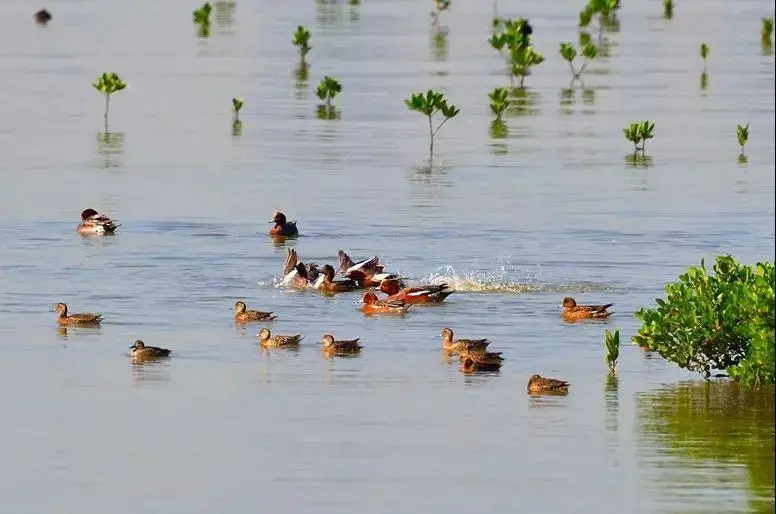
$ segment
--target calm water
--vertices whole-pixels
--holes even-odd
[[[500,15],[530,17],[535,29],[534,46],[548,58],[527,81],[527,102],[507,118],[508,137],[491,139],[486,94],[508,83],[502,60],[488,44],[492,3],[456,0],[441,21],[450,30],[446,45],[435,46],[429,32],[429,1],[367,0],[360,7],[266,0],[217,9],[211,36],[200,40],[190,20],[196,2],[54,2],[49,27],[35,26],[29,1],[8,0],[0,4],[5,42],[0,52],[0,151],[0,336],[1,498],[12,512],[245,512],[263,508],[293,512],[529,512],[770,512],[774,503],[773,390],[751,395],[721,381],[706,383],[632,346],[623,346],[616,384],[607,381],[602,345],[605,328],[620,328],[627,340],[638,327],[632,311],[650,303],[685,267],[728,251],[747,263],[774,258],[774,59],[759,48],[759,18],[773,14],[772,2],[682,0],[672,21],[663,20],[660,2],[625,2],[619,33],[610,34],[610,55],[591,64],[583,87],[568,93],[569,70],[557,55],[558,42],[577,39],[576,19],[583,2],[500,2]],[[276,208],[299,220],[302,237],[291,243],[305,262],[334,263],[339,247],[360,258],[378,253],[391,269],[418,281],[445,280],[459,289],[442,307],[413,310],[405,319],[366,318],[357,311],[357,293],[329,298],[277,288],[286,250],[263,235]],[[489,337],[508,360],[499,374],[466,377],[440,358],[438,333],[446,325],[460,336]],[[254,328],[235,328],[229,310],[236,299],[279,314],[272,331],[307,335],[299,352],[259,353]],[[428,170],[425,120],[402,105],[411,91],[441,87],[462,112],[439,133],[436,165]],[[563,296],[615,303],[616,315],[606,323],[569,325],[560,322],[558,305]],[[632,168],[625,161],[624,124],[641,119],[656,120],[656,135],[647,147],[653,167]],[[117,238],[83,239],[73,232],[80,210],[93,206],[124,223]],[[341,120],[316,120],[314,86],[326,73],[342,80]],[[106,320],[100,329],[57,331],[51,305],[65,300],[73,311],[100,311]],[[103,101],[89,85],[103,71],[117,71],[130,85],[112,100],[109,136],[101,135]],[[315,344],[323,333],[362,338],[366,348],[357,359],[323,360]],[[530,398],[525,393],[526,378],[537,372],[571,381],[569,396]],[[133,367],[126,349],[137,337],[175,351],[169,362]],[[309,80],[299,83],[291,34],[299,23],[312,29]],[[747,166],[737,164],[736,124],[752,123]],[[244,95],[243,134],[232,136],[230,98]],[[700,42],[709,43],[708,90],[700,90]]]

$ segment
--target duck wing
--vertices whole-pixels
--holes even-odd
[[[284,263],[283,274],[284,277],[288,275],[292,270],[296,269],[298,260],[298,257],[295,249],[289,248],[287,250],[287,256]]]

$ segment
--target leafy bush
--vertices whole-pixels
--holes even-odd
[[[752,267],[737,263],[731,256],[719,256],[713,268],[714,275],[707,275],[703,260],[700,267],[692,267],[679,277],[679,282],[666,285],[667,299],[656,299],[657,307],[640,310],[634,314],[643,324],[633,339],[634,343],[659,354],[683,368],[710,376],[712,369],[726,370],[728,375],[745,386],[756,387],[772,384],[774,380],[776,312],[774,290],[776,286],[774,263],[759,263]]]

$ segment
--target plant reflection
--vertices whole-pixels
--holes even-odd
[[[103,169],[116,168],[121,167],[121,162],[120,158],[124,151],[124,142],[125,138],[124,133],[116,132],[110,132],[107,131],[96,134],[97,153],[101,158],[99,167]]]

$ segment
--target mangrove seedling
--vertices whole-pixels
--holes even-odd
[[[433,11],[430,12],[433,22],[434,26],[438,28],[439,26],[439,19],[443,11],[445,11],[449,9],[452,0],[434,0],[435,7]]]
[[[584,28],[589,26],[593,19],[597,17],[598,25],[598,39],[600,44],[603,38],[603,28],[606,26],[614,26],[617,22],[617,11],[620,7],[620,0],[589,0],[585,8],[579,13],[579,28]]]
[[[703,62],[703,73],[706,73],[707,65],[707,58],[709,54],[710,50],[708,44],[704,42],[700,46],[700,57],[702,58]]]
[[[763,17],[761,23],[761,40],[762,46],[766,47],[770,47],[772,44],[772,40],[771,38],[774,31],[774,18],[770,17]]]
[[[300,56],[300,60],[304,64],[306,56],[312,48],[309,44],[311,35],[308,29],[304,26],[300,24],[294,34],[292,42],[298,49]]]
[[[582,51],[583,62],[578,71],[573,64],[574,59],[577,57],[577,51],[571,42],[565,42],[560,44],[560,54],[569,64],[572,75],[572,82],[579,80],[581,82],[581,76],[588,64],[597,56],[598,50],[597,46],[593,43],[589,42],[583,46]]]
[[[748,141],[749,131],[749,122],[745,126],[739,125],[736,126],[737,131],[737,140],[739,145],[741,149],[741,155],[744,155],[745,146]]]
[[[111,95],[126,88],[126,85],[117,74],[112,72],[110,73],[104,73],[93,83],[93,87],[105,95],[105,109],[104,113],[105,127],[105,131],[107,132],[110,101]]]
[[[496,116],[495,122],[496,121],[500,122],[503,112],[507,109],[510,104],[509,98],[509,92],[507,88],[495,88],[488,96],[490,100],[490,109]]]
[[[212,11],[212,7],[210,3],[206,1],[201,7],[193,11],[193,21],[200,25],[210,25],[210,15]]]
[[[514,84],[514,77],[520,77],[519,88],[524,87],[525,77],[531,73],[533,68],[544,61],[544,57],[533,49],[530,42],[530,38],[533,31],[532,27],[527,19],[519,18],[515,20],[504,20],[502,32],[493,34],[489,39],[489,44],[500,53],[505,47],[508,51],[508,59],[510,74],[510,83]]]
[[[605,336],[605,360],[608,366],[610,373],[614,373],[616,369],[617,363],[619,357],[620,341],[620,334],[618,329],[613,333],[606,329]]]
[[[673,0],[663,0],[664,14],[664,18],[669,20],[672,19],[673,15],[673,11],[675,3]]]
[[[634,144],[634,155],[640,152],[643,154],[645,153],[646,140],[653,138],[653,134],[655,123],[647,121],[642,121],[640,122],[632,123],[625,127],[623,130],[626,139]]]
[[[334,78],[327,76],[325,76],[318,86],[315,92],[320,99],[325,102],[325,106],[326,110],[331,111],[333,108],[333,100],[342,90],[341,84]]]
[[[232,98],[232,102],[234,121],[235,123],[239,122],[239,113],[244,103],[244,98]]]
[[[450,119],[454,118],[460,111],[455,105],[449,104],[443,93],[431,90],[428,90],[425,94],[422,92],[414,93],[407,99],[405,99],[405,104],[410,111],[415,111],[425,115],[428,119],[430,141],[429,145],[430,159],[433,162],[434,140],[435,136],[444,124]],[[443,119],[434,129],[433,125],[433,118],[436,113],[440,113]]]

